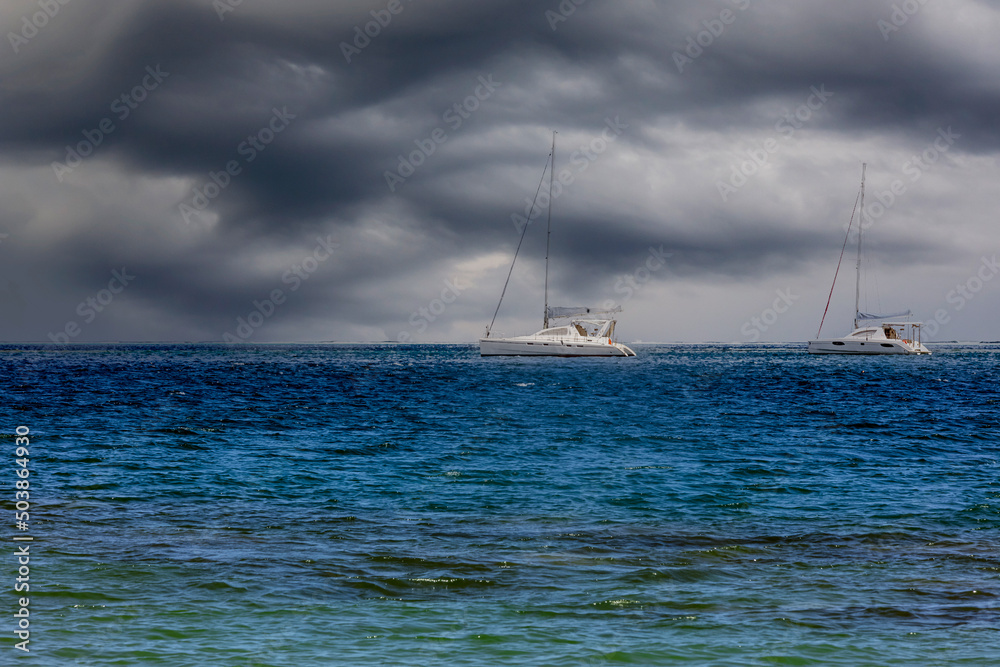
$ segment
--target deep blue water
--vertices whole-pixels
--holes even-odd
[[[260,346],[107,345],[70,347],[0,346],[2,542],[3,628],[0,664],[83,665],[1000,665],[1000,346],[937,345],[929,358],[816,357],[802,346],[638,346],[635,360],[481,359],[475,346],[316,345]],[[31,429],[31,654],[13,650],[13,541],[14,429],[20,424]]]

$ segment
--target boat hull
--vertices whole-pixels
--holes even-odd
[[[635,352],[623,344],[604,341],[581,340],[577,341],[542,340],[528,340],[513,338],[484,338],[479,340],[481,356],[541,356],[564,357],[628,357],[635,356]]]
[[[929,350],[920,343],[909,343],[899,340],[859,340],[848,338],[840,338],[838,339],[814,340],[808,342],[808,353],[813,354],[840,354],[863,355],[909,355],[930,354]]]

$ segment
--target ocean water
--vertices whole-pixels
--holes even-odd
[[[323,345],[198,346],[194,345],[1,346],[0,369],[3,523],[1,664],[41,665],[1000,665],[1000,345],[941,345],[927,358],[816,357],[797,346],[638,345],[636,359],[591,360],[480,358],[475,346]],[[27,425],[31,440],[31,653],[14,649],[14,431]]]

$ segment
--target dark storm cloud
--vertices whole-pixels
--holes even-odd
[[[416,306],[432,297],[456,264],[514,249],[518,217],[538,185],[553,129],[560,130],[557,169],[569,170],[574,181],[555,202],[562,273],[553,280],[568,298],[579,298],[637,265],[651,246],[672,254],[670,275],[707,281],[748,280],[805,269],[840,246],[844,214],[856,185],[855,164],[866,155],[838,162],[834,183],[825,168],[792,168],[808,144],[833,154],[841,143],[868,141],[919,154],[940,128],[952,127],[962,138],[948,156],[996,152],[998,92],[984,48],[956,49],[955,37],[980,45],[977,27],[958,17],[950,25],[917,13],[888,35],[878,21],[891,20],[894,3],[743,0],[711,2],[476,2],[403,0],[346,3],[245,1],[222,12],[209,0],[138,2],[110,1],[65,4],[31,40],[0,54],[0,145],[5,169],[23,172],[4,192],[0,252],[10,255],[4,303],[20,304],[18,325],[7,322],[5,336],[38,338],[70,316],[80,298],[100,288],[112,267],[133,266],[138,277],[121,301],[167,325],[160,337],[218,337],[263,294],[292,286],[281,278],[311,252],[318,238],[336,237],[340,254],[317,268],[281,309],[287,322],[326,322],[330,336],[394,335]],[[717,184],[763,140],[773,136],[784,143],[770,166],[781,178],[757,177],[729,201],[720,200]],[[942,264],[960,253],[933,237],[882,240],[894,257]],[[789,139],[774,129],[818,88],[834,95]],[[492,283],[457,307],[474,319],[492,309]],[[10,31],[39,8],[34,2],[17,2],[0,13]],[[821,209],[787,204],[787,190],[829,198]],[[76,167],[70,153],[96,136],[101,143]],[[996,7],[970,0],[962,8],[996,21]],[[524,261],[537,262],[545,253],[534,228]],[[123,328],[118,337],[132,336],[123,317],[96,321]],[[899,165],[884,164],[887,180]]]

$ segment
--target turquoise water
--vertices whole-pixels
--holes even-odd
[[[638,358],[595,360],[480,358],[474,346],[6,346],[0,347],[3,446],[4,554],[13,552],[14,427],[31,429],[31,654],[15,651],[12,623],[0,642],[2,664],[63,665],[1000,665],[1000,437],[1000,346],[937,345],[929,358],[815,357],[799,346],[636,346]],[[6,554],[0,567],[7,619],[16,608],[14,559]]]

